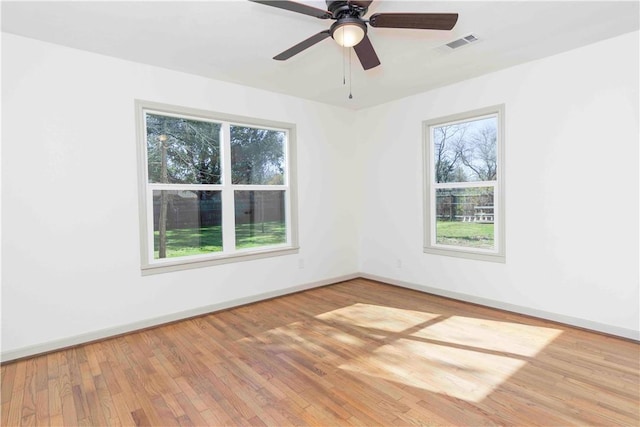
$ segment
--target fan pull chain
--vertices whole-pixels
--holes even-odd
[[[347,48],[349,52],[348,54],[349,68],[349,94],[348,98],[351,99],[353,98],[352,91],[352,56],[351,54],[352,48],[343,46],[343,85],[346,85],[346,60],[347,55],[346,52]],[[344,27],[342,28],[343,34],[343,40],[344,38]]]
[[[352,65],[351,54],[352,48],[349,48],[349,97],[347,98],[351,99],[353,98],[352,91]]]
[[[346,49],[348,48],[343,47],[343,85],[346,85]]]

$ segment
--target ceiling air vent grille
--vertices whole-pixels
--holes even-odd
[[[468,35],[452,41],[446,44],[450,49],[456,49],[469,44],[475,42],[479,40],[477,36],[473,34]]]

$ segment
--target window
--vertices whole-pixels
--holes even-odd
[[[501,105],[424,122],[425,218],[425,237],[424,252],[501,262],[505,261],[504,216],[504,196],[503,183],[504,175],[503,136],[504,106]]]
[[[290,124],[269,122],[139,101],[137,103],[140,175],[140,198],[142,270],[148,272],[159,272],[261,257],[293,253],[297,251],[294,181],[292,162],[294,126]]]

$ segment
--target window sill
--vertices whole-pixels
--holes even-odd
[[[469,259],[502,263],[506,263],[506,258],[504,254],[488,252],[478,252],[461,249],[449,248],[424,247],[423,250],[424,253],[453,257]]]
[[[253,260],[295,254],[299,253],[299,247],[294,247],[289,246],[249,251],[238,252],[231,254],[224,254],[183,259],[168,260],[145,265],[141,267],[142,276],[199,268],[231,263],[241,262]]]

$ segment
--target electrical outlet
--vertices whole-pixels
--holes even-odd
[[[304,269],[304,259],[300,258],[298,261],[298,268],[300,269]]]
[[[399,259],[397,259],[396,262],[396,267],[398,268],[402,268],[402,261]]]

